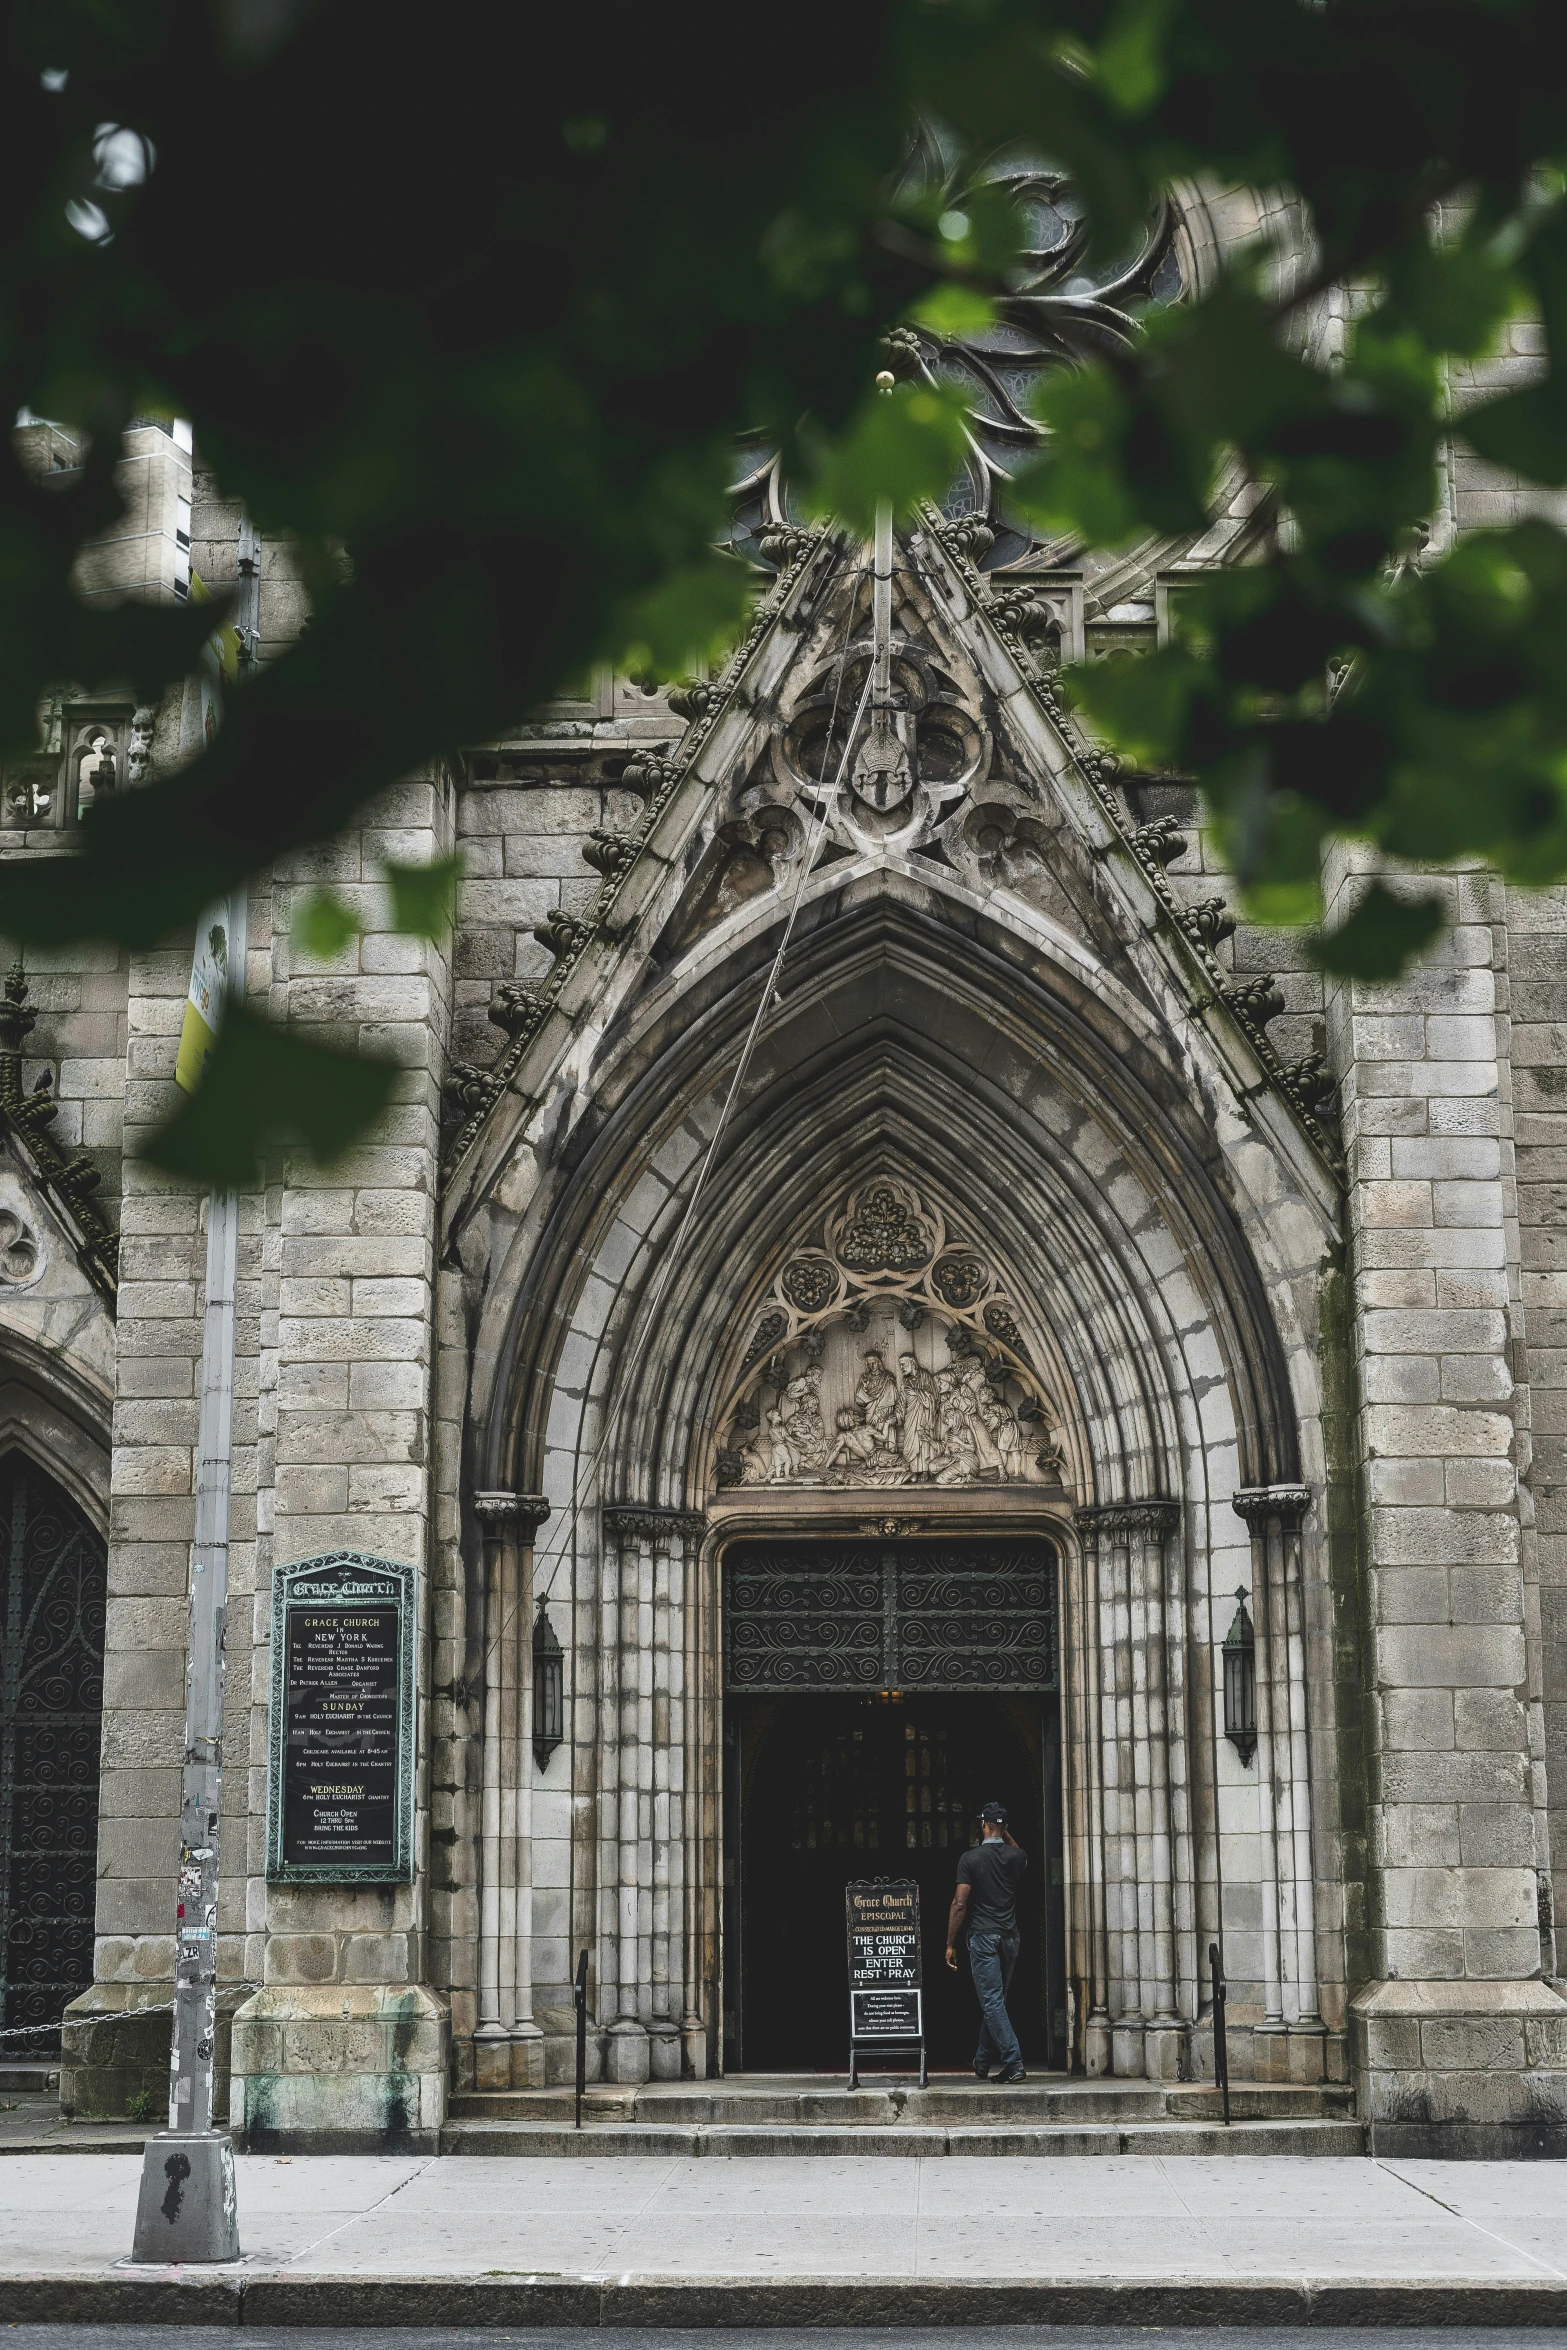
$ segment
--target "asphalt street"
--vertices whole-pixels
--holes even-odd
[[[1245,2350],[1245,2343],[1264,2340],[1271,2350],[1567,2350],[1566,2326],[1268,2326],[920,2326],[739,2326],[607,2326],[618,2350],[714,2350],[714,2333],[725,2350],[902,2350],[903,2343],[919,2343],[919,2350],[1151,2350],[1162,2340],[1173,2350]],[[354,2326],[351,2350],[506,2350],[583,2350],[584,2326]],[[0,2339],[7,2350],[148,2350],[149,2326],[10,2326],[0,2321]],[[342,2326],[222,2326],[223,2350],[343,2350]],[[211,2336],[212,2326],[179,2326],[171,2337]]]
[[[1173,2350],[1243,2350],[1250,2340],[1266,2340],[1269,2350],[1567,2350],[1567,2328],[1289,2327],[1100,2327],[978,2326],[924,2328],[658,2329],[355,2327],[351,2350],[505,2350],[582,2350],[585,2331],[604,2330],[618,2350],[713,2350],[714,2331],[721,2331],[723,2350],[899,2350],[912,2341],[922,2350],[1153,2350],[1163,2338]],[[8,2350],[148,2350],[149,2325],[5,2324],[0,2320],[0,2339]],[[342,2350],[344,2331],[334,2327],[223,2327],[222,2350]],[[176,2342],[192,2329],[172,2330]]]

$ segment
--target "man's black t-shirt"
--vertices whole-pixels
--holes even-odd
[[[1016,1897],[1018,1884],[1026,1867],[1026,1855],[1020,1847],[998,1838],[985,1841],[964,1853],[957,1867],[957,1883],[972,1888],[966,1918],[970,1931],[1007,1932],[1016,1931]]]

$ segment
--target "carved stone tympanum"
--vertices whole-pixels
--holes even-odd
[[[799,1246],[787,1259],[743,1343],[738,1389],[723,1418],[718,1464],[719,1483],[750,1486],[884,1487],[992,1483],[1058,1486],[1064,1473],[1055,1411],[1037,1378],[1017,1311],[981,1251],[948,1231],[944,1218],[906,1180],[887,1172],[864,1182],[824,1218],[819,1241]]]

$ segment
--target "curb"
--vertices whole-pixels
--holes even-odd
[[[7,2322],[152,2323],[167,2325],[585,2326],[616,2327],[1099,2325],[1538,2327],[1567,2322],[1567,2279],[1500,2279],[1443,2284],[1405,2279],[1253,2278],[1152,2280],[1067,2277],[1005,2282],[749,2277],[670,2279],[626,2274],[448,2277],[291,2276],[168,2269],[129,2274],[122,2270],[93,2278],[35,2274],[5,2279]]]
[[[1184,2122],[1102,2123],[930,2128],[917,2123],[828,2125],[592,2123],[580,2132],[553,2123],[459,2120],[442,2129],[440,2150],[445,2158],[602,2156],[683,2158],[773,2157],[1006,2157],[1225,2156],[1360,2157],[1366,2153],[1364,2125],[1353,2120],[1295,2122],[1239,2121],[1231,2125]]]

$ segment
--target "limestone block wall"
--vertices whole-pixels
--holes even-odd
[[[173,1067],[190,970],[189,940],[130,960],[125,1073],[125,1147],[108,1575],[102,1809],[117,1825],[100,1843],[96,1971],[99,2002],[122,2006],[163,2002],[173,1973],[173,1885],[178,1839],[189,1571],[205,1250],[204,1205],[201,1194],[150,1169],[137,1153],[174,1107]],[[243,1913],[231,1878],[219,1911],[220,1937],[233,1935]],[[225,1786],[226,1819],[242,1818],[243,1792],[231,1772]],[[231,1971],[241,1945],[224,1940]],[[232,1679],[228,1732],[234,1729]]]
[[[557,705],[561,712],[474,757],[459,801],[457,835],[465,866],[454,959],[452,1058],[486,1065],[495,1059],[505,1040],[487,1014],[499,982],[544,977],[553,963],[550,950],[533,937],[534,928],[556,911],[579,915],[591,904],[600,880],[581,852],[593,829],[628,830],[641,810],[638,795],[616,785],[618,774],[639,744],[668,744],[683,732],[662,694],[605,671],[590,703]]]
[[[23,1063],[22,1086],[31,1093],[43,1080],[59,1109],[50,1134],[63,1149],[88,1151],[100,1176],[92,1201],[113,1227],[119,1224],[127,1028],[127,959],[112,945],[81,944],[68,949],[28,947],[20,957],[27,973],[29,1005],[40,1014]],[[17,949],[7,946],[4,959],[7,970],[18,958]]]
[[[81,557],[76,574],[77,591],[87,598],[133,591],[184,600],[190,593],[193,481],[192,437],[189,426],[172,420],[138,419],[127,430],[116,482],[126,510]]]
[[[1537,2151],[1567,2139],[1567,2076],[1539,2033],[1515,2066],[1500,2045],[1567,2007],[1543,1987],[1537,1875],[1548,1843],[1538,1753],[1541,1695],[1531,1516],[1517,1476],[1528,1398],[1515,1374],[1524,1364],[1504,889],[1478,872],[1443,879],[1454,927],[1438,953],[1390,988],[1335,987],[1328,1004],[1351,1166],[1348,1224],[1354,1288],[1360,1467],[1366,1506],[1365,1640],[1370,1715],[1373,1981],[1354,2002],[1362,2106],[1384,2151]],[[1337,904],[1353,902],[1352,858],[1335,871]]]
[[[1543,1800],[1549,1834],[1549,1870],[1542,1866],[1538,1889],[1542,1951],[1552,1974],[1567,1972],[1567,1641],[1567,889],[1541,892],[1510,891],[1507,901],[1511,1007],[1511,1055],[1520,1236],[1520,1285],[1530,1410],[1525,1501],[1532,1515],[1540,1686],[1539,1742],[1531,1766],[1545,1780]]]
[[[414,1882],[388,1887],[283,1886],[266,1881],[265,1833],[272,1568],[349,1547],[416,1566],[421,1572],[419,1691],[430,1689],[428,1561],[432,1529],[434,1242],[439,1089],[451,1001],[448,947],[395,933],[383,862],[428,863],[451,849],[455,797],[445,774],[429,774],[383,794],[359,831],[293,860],[277,886],[264,978],[271,1016],[311,1039],[381,1055],[399,1066],[392,1104],[368,1140],[327,1170],[287,1155],[271,1171],[260,1221],[259,1315],[253,1345],[256,1416],[255,1491],[256,1553],[248,1679],[250,1783],[248,1878],[244,1887],[245,1971],[261,1989],[236,2018],[232,2120],[245,2143],[266,2146],[434,2145],[445,2105],[446,2003],[428,1991],[429,1715],[420,1702]],[[305,958],[290,934],[296,899],[326,883],[356,911],[362,931],[330,964]]]

